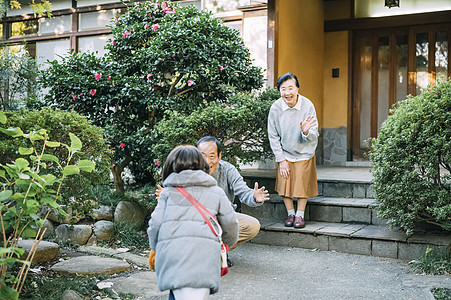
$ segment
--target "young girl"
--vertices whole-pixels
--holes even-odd
[[[238,224],[234,210],[223,190],[216,185],[215,179],[208,174],[209,166],[202,154],[198,149],[192,146],[179,146],[171,151],[163,167],[164,188],[160,195],[157,206],[150,218],[148,232],[150,247],[156,251],[155,265],[159,290],[170,290],[170,299],[182,300],[187,299],[207,299],[209,294],[217,292],[220,281],[220,245],[219,241],[198,211],[192,206],[188,200],[174,188],[183,187],[213,214],[217,219],[223,230],[223,242],[228,245],[232,245],[237,242],[238,234]]]

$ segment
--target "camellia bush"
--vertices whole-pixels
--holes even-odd
[[[416,222],[420,221],[434,224],[446,230],[451,231],[451,87],[451,81],[446,81],[430,87],[419,95],[400,102],[382,126],[377,138],[372,140],[370,158],[373,165],[374,187],[376,195],[376,199],[379,204],[377,208],[378,212],[382,217],[389,218],[392,225],[400,226],[406,230],[409,235],[413,232]]]
[[[42,77],[43,86],[50,89],[45,104],[65,110],[73,109],[92,120],[93,124],[103,127],[110,144],[114,150],[113,174],[117,190],[124,191],[124,185],[121,175],[125,167],[129,166],[135,176],[145,180],[148,167],[158,158],[147,150],[158,142],[154,128],[164,117],[166,111],[188,114],[206,107],[212,102],[227,103],[231,95],[237,92],[249,91],[260,88],[264,82],[261,68],[252,66],[249,51],[244,45],[237,31],[223,25],[222,21],[213,17],[211,13],[200,11],[193,6],[179,7],[172,2],[151,1],[133,4],[124,15],[115,18],[111,27],[112,38],[106,46],[108,53],[99,59],[88,53],[71,54],[59,62],[53,61]]]
[[[222,158],[238,167],[238,162],[247,163],[267,158],[272,156],[267,133],[267,122],[269,109],[273,102],[280,97],[279,92],[273,89],[268,89],[264,92],[248,94],[238,94],[230,98],[227,104],[215,102],[211,103],[204,108],[196,110],[189,114],[185,114],[177,112],[168,112],[167,117],[155,127],[159,142],[152,147],[152,151],[158,159],[152,167],[156,168],[163,163],[171,150],[176,146],[182,144],[194,144],[202,137],[210,135],[215,137],[222,143]]]
[[[53,110],[49,108],[43,108],[42,110],[5,112],[7,119],[5,126],[13,128],[18,127],[27,132],[36,132],[44,128],[47,130],[47,134],[52,141],[68,144],[70,143],[70,134],[75,134],[83,144],[84,149],[71,156],[72,161],[68,162],[68,156],[65,148],[47,148],[45,152],[57,158],[60,164],[75,163],[80,160],[90,160],[96,163],[96,167],[93,172],[73,175],[65,180],[61,188],[62,199],[61,203],[69,206],[80,215],[86,214],[91,209],[95,199],[91,195],[91,190],[95,187],[109,182],[110,171],[112,152],[106,143],[101,127],[93,126],[86,117],[80,115],[74,111],[69,111]],[[16,149],[32,147],[28,139],[18,139],[4,134],[0,140],[0,162],[14,161],[22,155]],[[58,165],[55,161],[47,161],[46,168],[41,170],[41,174],[51,173],[57,175],[60,173]],[[40,145],[41,141],[35,141],[36,145]]]

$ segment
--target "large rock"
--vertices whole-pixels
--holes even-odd
[[[111,258],[107,258],[95,256],[79,256],[58,263],[54,265],[51,269],[55,272],[61,275],[75,276],[82,275],[96,276],[101,275],[109,275],[131,270],[131,266],[126,262],[122,260]]]
[[[60,249],[58,244],[51,242],[41,241],[38,246],[32,261],[37,263],[50,261],[60,256]],[[34,243],[34,240],[19,240],[16,246],[23,249],[27,251],[20,259],[26,259]]]
[[[92,234],[92,230],[91,226],[87,225],[75,225],[71,226],[66,224],[62,224],[57,227],[55,231],[56,235],[56,239],[59,241],[67,241],[82,245],[86,244],[86,243]]]
[[[83,300],[83,299],[76,291],[72,290],[65,290],[63,294],[61,299],[64,300]]]
[[[111,207],[103,205],[102,205],[97,209],[93,209],[91,214],[94,219],[97,220],[103,220],[112,221],[113,219],[113,213]]]
[[[114,233],[114,223],[110,221],[109,221],[101,220],[103,221],[99,221],[94,224],[94,235],[96,236],[97,240],[109,240],[113,237]]]
[[[151,271],[146,271],[132,274],[126,277],[118,277],[107,279],[98,283],[97,286],[108,286],[116,292],[126,294],[132,294],[139,297],[139,299],[159,299],[166,300],[168,297],[168,291],[162,292],[158,291],[156,273]]]
[[[67,212],[67,216],[63,216],[58,212],[60,211],[52,210],[49,215],[48,219],[56,223],[65,224],[70,224],[72,220],[74,224],[80,221],[83,217],[79,215],[78,214],[77,212],[73,212],[72,208],[61,205],[60,207],[65,211]]]
[[[44,236],[44,238],[46,238],[55,233],[55,228],[51,220],[46,219],[44,222],[42,229],[46,229]]]
[[[46,238],[53,234],[54,234],[55,229],[53,224],[51,220],[46,219],[42,227],[40,234],[42,233],[45,228],[46,230],[44,236],[44,238]],[[35,229],[38,231],[39,227],[35,226],[33,226],[31,227]]]
[[[120,201],[116,207],[114,214],[114,222],[117,223],[121,222],[129,224],[136,228],[140,228],[143,224],[146,216],[146,210],[138,204],[132,202],[124,201]]]

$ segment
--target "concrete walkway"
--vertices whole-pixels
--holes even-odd
[[[430,276],[414,274],[405,261],[394,259],[339,253],[328,251],[311,250],[246,243],[230,253],[230,257],[234,264],[229,273],[223,277],[219,293],[212,295],[209,299],[240,299],[244,300],[305,299],[408,299],[415,300],[434,299],[430,289],[439,287],[451,289],[451,276]],[[167,299],[167,293],[157,293],[155,272],[141,271],[136,273],[124,275],[118,274],[117,278],[104,280],[104,284],[108,284],[116,292],[136,294],[141,300],[158,299]]]

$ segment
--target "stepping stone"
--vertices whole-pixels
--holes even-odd
[[[37,250],[32,261],[36,263],[45,262],[52,260],[60,256],[60,249],[58,244],[51,242],[41,241],[38,246]],[[34,240],[20,240],[16,246],[23,249],[27,252],[20,258],[25,260],[33,245]]]
[[[156,299],[167,300],[168,296],[168,292],[159,292],[157,285],[156,273],[152,271],[145,271],[132,274],[126,277],[118,277],[105,280],[98,283],[97,286],[100,288],[109,288],[113,289],[116,293],[120,293],[127,294],[129,293],[139,297],[143,300],[152,299]]]
[[[131,270],[131,266],[125,261],[112,258],[106,258],[95,256],[81,256],[57,263],[51,269],[58,274],[71,276],[84,275],[96,276],[99,275],[109,275]]]

